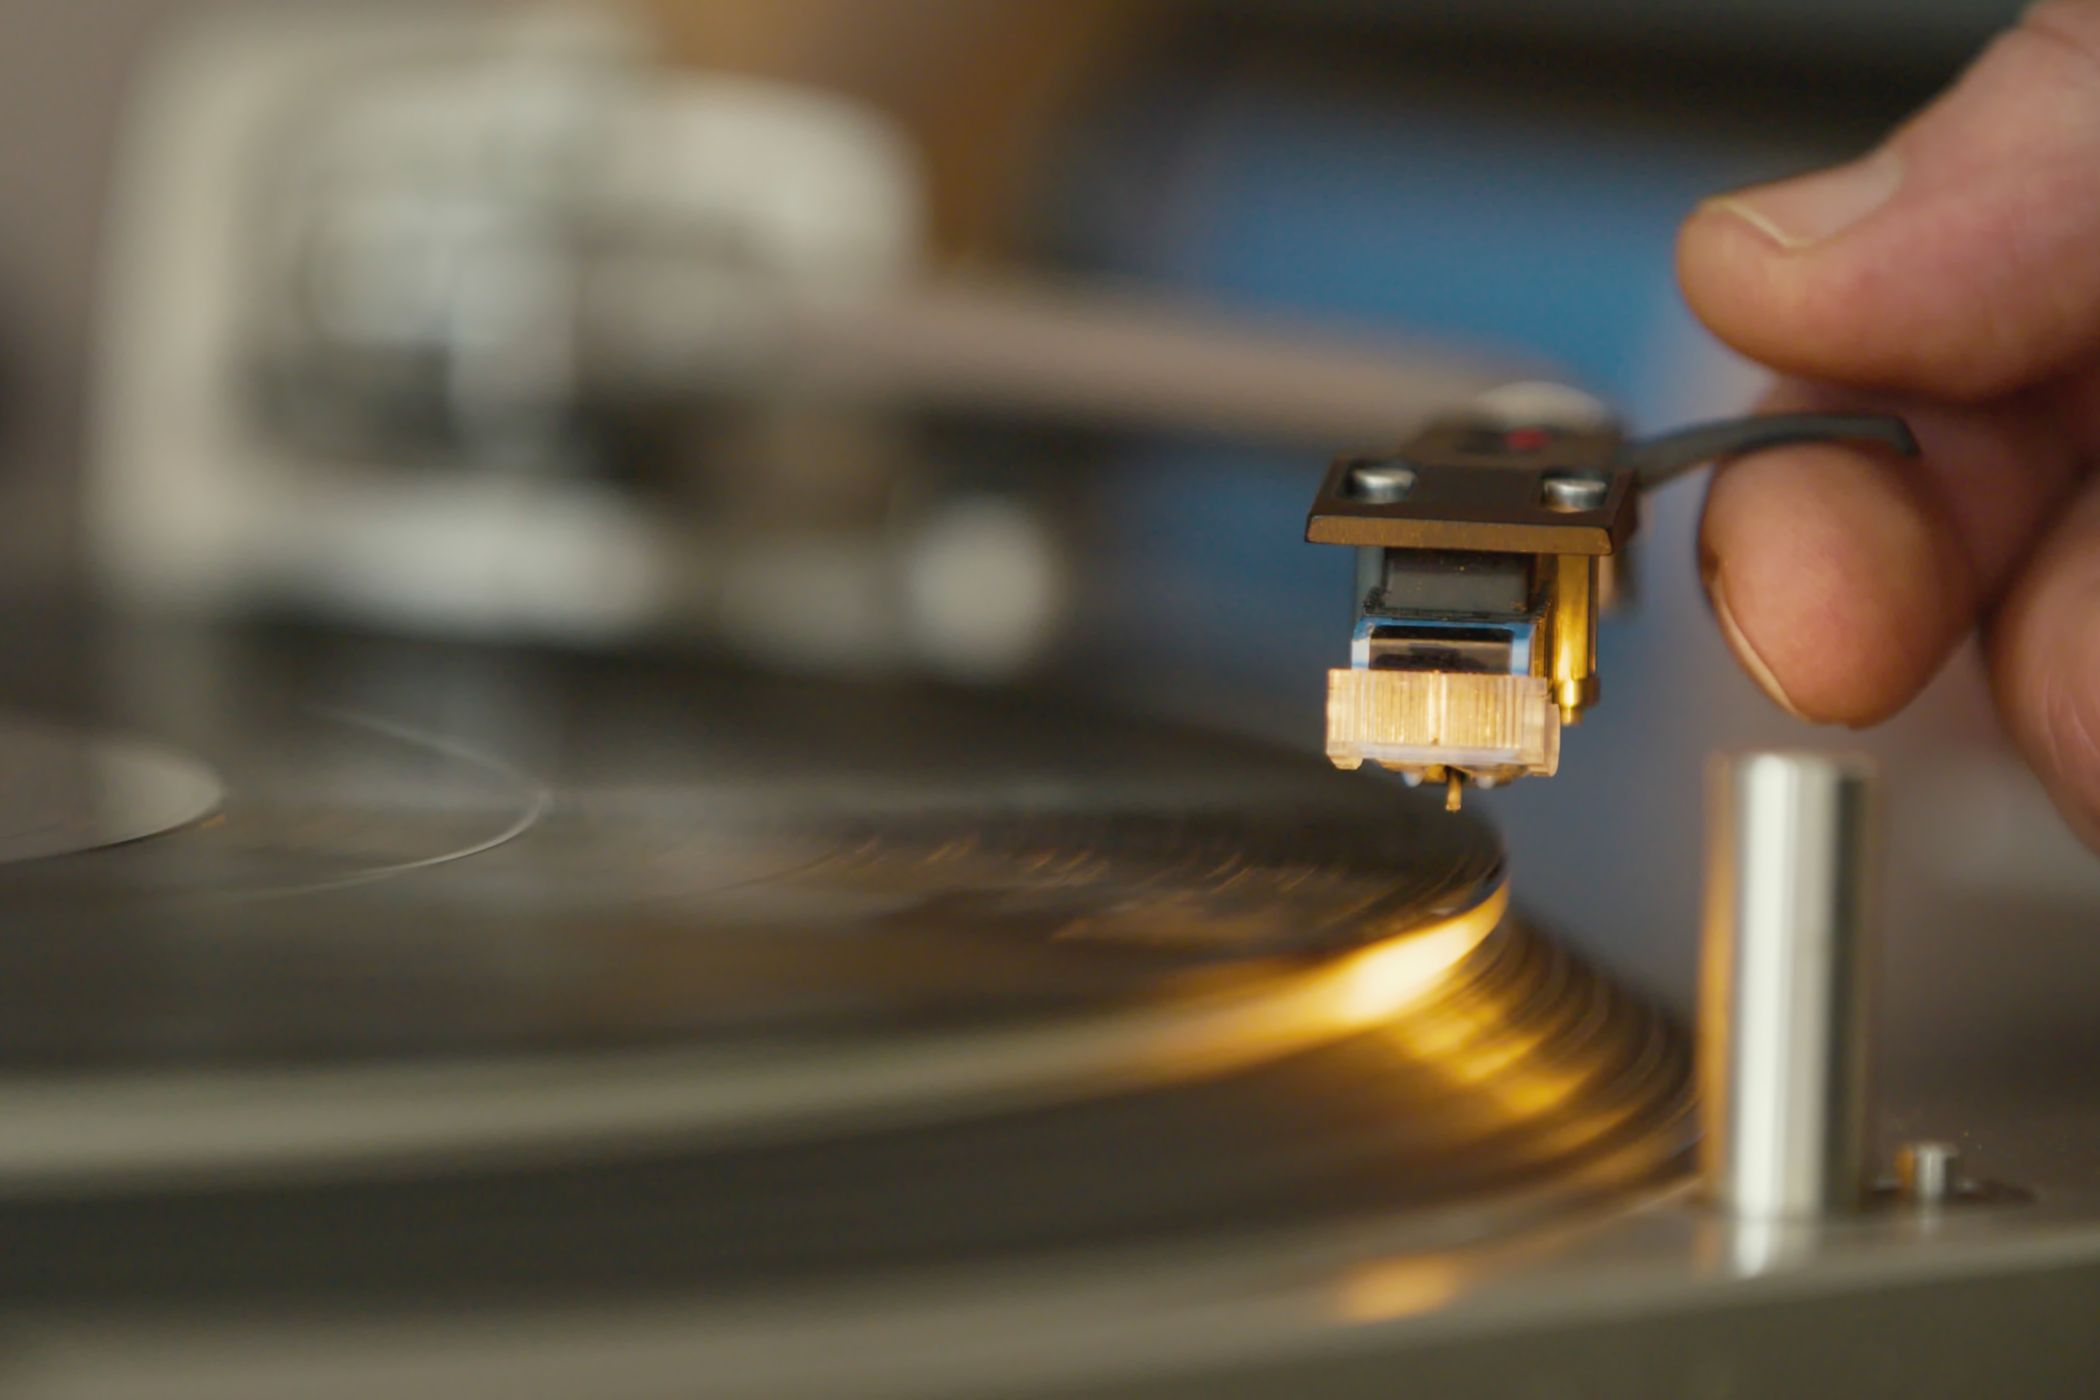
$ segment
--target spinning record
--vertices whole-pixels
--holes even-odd
[[[1492,1224],[1479,1206],[1519,1187],[1570,1196],[1651,1179],[1681,1147],[1685,1057],[1672,1029],[1510,916],[1498,841],[1476,818],[1304,756],[1023,695],[816,682],[685,666],[346,641],[218,637],[180,704],[132,687],[104,715],[200,756],[225,784],[215,816],[146,840],[0,865],[0,1114],[0,1224],[12,1268],[83,1290],[513,1289],[532,1258],[601,1259],[607,1278],[736,1286],[787,1276],[1469,1203],[1471,1229]]]

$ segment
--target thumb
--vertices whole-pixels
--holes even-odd
[[[2100,344],[2100,2],[2056,0],[2036,7],[1984,52],[1955,86],[1872,153],[1847,165],[1715,198],[1696,210],[1679,235],[1679,272],[1687,300],[1718,335],[1753,358],[1801,376],[1960,398],[1985,398],[2046,375]]]

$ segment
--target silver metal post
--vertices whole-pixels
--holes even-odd
[[[1869,979],[1869,862],[1872,768],[1865,759],[1822,754],[1765,752],[1718,760],[1711,773],[1710,844],[1699,1034],[1704,1179],[1714,1202],[1738,1216],[1769,1219],[1842,1213],[1859,1208],[1867,1186]]]

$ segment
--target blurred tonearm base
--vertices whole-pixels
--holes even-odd
[[[263,602],[448,633],[596,638],[697,635],[820,669],[921,666],[972,676],[1009,675],[1042,655],[1068,607],[1072,541],[1051,500],[1070,462],[985,492],[969,471],[934,466],[912,432],[921,414],[958,414],[1006,425],[1233,434],[1308,447],[1388,435],[1511,374],[1483,357],[1232,315],[1127,289],[948,277],[923,268],[923,195],[914,151],[875,113],[811,90],[664,67],[643,37],[599,12],[348,5],[230,9],[190,27],[152,67],[126,127],[110,244],[88,518],[95,573],[113,595],[135,606],[212,613]],[[981,586],[956,591],[947,578],[984,570]]]

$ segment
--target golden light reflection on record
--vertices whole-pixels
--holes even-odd
[[[1397,936],[1348,956],[1334,972],[1337,996],[1334,1018],[1337,1029],[1367,1027],[1384,1021],[1431,995],[1500,923],[1508,910],[1509,892],[1504,885],[1480,904],[1437,925]]]

